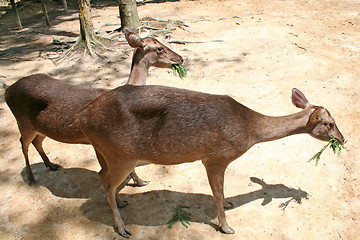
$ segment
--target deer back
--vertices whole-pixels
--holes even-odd
[[[75,116],[78,110],[85,105],[93,100],[106,90],[74,86],[50,77],[44,74],[36,74],[22,78],[8,88],[5,94],[5,99],[8,105],[18,122],[23,125],[28,125],[23,127],[35,128],[39,132],[56,140],[64,142],[72,142],[74,137],[78,137],[83,138],[83,134],[79,130],[75,124]]]
[[[248,149],[247,144],[241,144],[242,139],[247,138],[244,114],[242,112],[251,110],[240,104],[228,96],[213,95],[181,89],[159,86],[123,86],[108,92],[98,98],[82,110],[78,116],[78,120],[80,127],[94,145],[98,142],[102,143],[101,148],[107,147],[103,151],[117,151],[116,155],[126,158],[147,160],[158,164],[173,164],[207,158],[215,158],[220,157],[225,158],[234,156]]]

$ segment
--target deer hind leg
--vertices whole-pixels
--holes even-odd
[[[224,208],[225,206],[230,208],[231,204],[227,205],[225,201],[223,190],[224,186],[224,175],[226,167],[227,166],[220,166],[216,164],[210,164],[204,163],[207,173],[210,185],[216,202],[218,214],[219,224],[221,228],[224,233],[231,234],[235,233],[233,229],[227,224]]]
[[[62,167],[60,165],[51,163],[48,158],[43,149],[42,144],[43,140],[47,137],[46,136],[37,134],[35,138],[33,139],[32,143],[33,145],[36,149],[40,155],[43,160],[43,161],[48,168],[53,171],[60,170]]]
[[[116,190],[119,185],[125,181],[131,172],[136,166],[136,161],[131,163],[132,162],[125,162],[119,161],[116,157],[111,159],[111,158],[102,157],[102,155],[98,154],[100,156],[104,159],[99,160],[107,163],[107,172],[100,172],[100,176],[102,181],[103,186],[106,192],[108,201],[112,210],[114,216],[115,228],[121,236],[128,238],[132,233],[126,228],[121,216],[117,207],[116,198]],[[116,164],[108,164],[112,159]]]
[[[36,133],[31,131],[21,131],[21,127],[20,129],[19,127],[21,135],[20,141],[22,146],[22,151],[25,159],[26,169],[27,178],[29,185],[31,185],[36,182],[33,174],[31,168],[29,161],[28,154],[28,149],[30,144],[35,137],[36,135]]]
[[[145,186],[149,184],[149,182],[147,181],[142,180],[136,173],[135,170],[130,173],[132,179],[133,179],[135,186],[139,186],[140,187]]]

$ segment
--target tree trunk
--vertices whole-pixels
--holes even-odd
[[[122,30],[125,26],[132,28],[132,29],[136,29],[139,27],[140,23],[137,9],[136,0],[118,0],[119,2],[119,10],[121,22],[121,26]]]
[[[67,2],[67,0],[62,0],[64,8],[65,13],[69,13]]]
[[[88,53],[92,56],[96,55],[102,58],[106,58],[95,50],[99,49],[111,51],[113,50],[104,45],[104,43],[107,39],[100,37],[96,36],[94,29],[93,23],[91,19],[91,11],[90,0],[78,0],[79,11],[80,33],[78,38],[75,44],[69,49],[60,56],[57,60],[59,61],[63,59],[69,57],[72,52],[76,52],[80,48],[84,49],[84,54]]]
[[[18,29],[21,30],[22,28],[22,26],[18,11],[16,7],[15,0],[10,0],[11,5],[16,19]]]
[[[79,11],[80,29],[80,33],[79,40],[83,42],[85,42],[85,47],[91,56],[93,56],[98,53],[94,52],[93,45],[99,45],[103,47],[105,46],[99,41],[97,36],[95,35],[93,23],[91,19],[91,11],[90,0],[80,0],[78,1],[79,7]]]
[[[50,26],[50,21],[49,19],[47,7],[46,0],[41,0],[42,11],[43,11],[46,23],[46,24],[49,28],[51,25]]]
[[[78,5],[79,3],[79,10],[80,30],[80,36],[81,40],[88,42],[95,34],[94,31],[94,27],[91,18],[91,13],[90,0],[79,0]]]

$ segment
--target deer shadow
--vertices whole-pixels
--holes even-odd
[[[121,198],[130,204],[124,208],[120,208],[120,212],[125,223],[146,226],[157,226],[166,225],[169,220],[173,217],[175,208],[180,205],[191,207],[185,210],[191,214],[191,222],[205,223],[219,230],[211,221],[217,216],[216,204],[212,195],[197,193],[188,193],[169,190],[156,190],[146,191],[146,186],[143,193],[127,194],[120,194]],[[104,224],[109,226],[113,226],[113,215],[97,172],[82,168],[68,168],[53,172],[49,170],[45,170],[43,163],[37,163],[32,165],[33,172],[37,179],[37,185],[45,187],[55,196],[65,198],[88,199],[80,208],[84,216],[90,220]],[[255,191],[226,198],[235,206],[231,209],[234,209],[259,199],[263,199],[262,206],[266,205],[274,199],[290,198],[287,204],[293,199],[300,204],[302,199],[307,198],[308,194],[304,190],[287,187],[283,184],[268,184],[259,178],[251,177],[251,182],[258,184],[262,187]],[[26,180],[26,172],[24,168],[21,174],[25,182]]]

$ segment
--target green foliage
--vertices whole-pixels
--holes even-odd
[[[330,144],[330,148],[332,148],[335,155],[336,153],[339,156],[341,153],[342,149],[346,148],[345,147],[344,145],[346,142],[342,144],[338,141],[336,140],[338,139],[334,138],[335,137],[331,138],[330,142],[326,144],[323,148],[310,159],[307,161],[309,162],[313,160],[316,160],[316,165],[317,165],[320,159],[321,154],[325,151],[325,150]]]
[[[347,142],[345,142],[342,144],[339,142],[333,137],[330,141],[330,146],[333,150],[334,154],[337,154],[339,156],[341,153],[342,149],[346,148],[345,147],[344,144]]]
[[[184,65],[174,64],[172,66],[173,73],[176,77],[177,73],[181,79],[182,79],[187,76],[187,73],[184,67],[182,66]]]
[[[191,214],[190,214],[183,210],[183,208],[189,208],[191,207],[183,206],[177,206],[175,209],[175,214],[173,218],[167,223],[169,228],[172,228],[175,223],[179,221],[180,221],[183,226],[187,228],[188,228],[188,225],[190,225],[190,222],[189,222],[191,218],[190,217]]]

